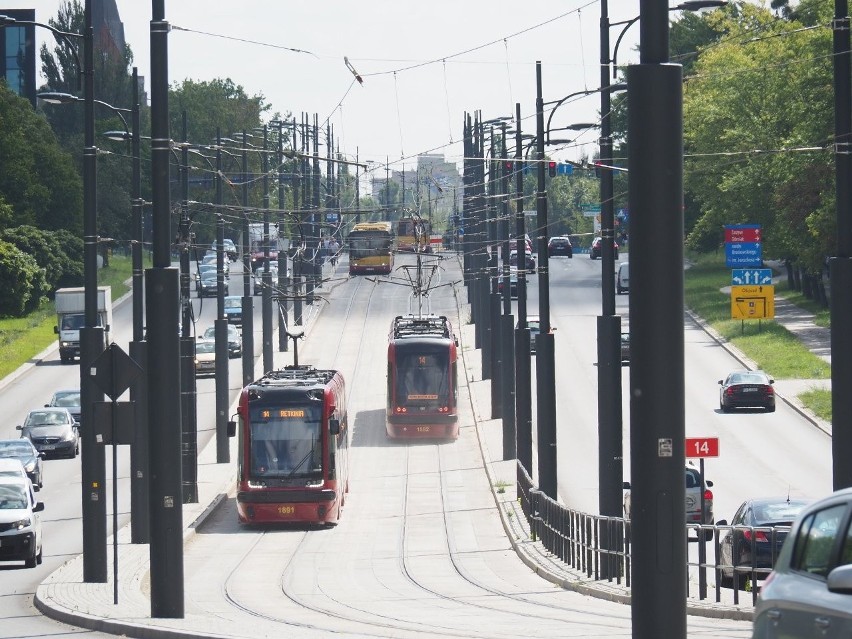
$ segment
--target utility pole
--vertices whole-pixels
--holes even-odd
[[[248,186],[247,133],[242,131],[242,152],[241,156],[242,184],[243,244],[243,294],[241,306],[243,351],[242,358],[242,387],[248,386],[254,379],[254,344],[253,311],[253,298],[251,288],[252,271],[251,262],[252,247],[250,237]]]
[[[832,383],[832,412],[834,416],[832,438],[833,476],[833,488],[837,490],[852,486],[852,470],[848,462],[852,448],[852,426],[847,418],[852,412],[852,394],[847,392],[852,384],[852,335],[846,326],[852,314],[852,180],[852,91],[850,52],[850,19],[847,0],[835,0],[835,17],[833,23],[833,54],[835,98],[835,154],[837,241],[836,256],[830,259]]]
[[[642,295],[631,295],[631,319],[630,432],[632,520],[632,638],[637,639],[681,639],[687,635],[686,618],[687,553],[684,470],[685,464],[683,237],[683,214],[682,66],[669,63],[669,8],[666,0],[642,0],[640,19],[640,62],[627,68],[628,92],[630,103],[628,118],[628,175],[629,207],[632,217],[630,251],[631,288]]]
[[[322,272],[322,264],[319,260],[320,250],[320,193],[321,175],[319,159],[319,126],[318,115],[315,112],[313,130],[313,157],[312,216],[312,230],[311,237],[314,244],[312,285],[307,297],[307,304],[314,305],[314,290],[319,286]]]
[[[223,189],[221,133],[217,127],[216,180],[215,202],[219,211],[216,222],[217,238],[217,283],[216,316],[214,322],[216,359],[217,363],[215,371],[216,437],[217,463],[230,463],[230,445],[227,429],[229,414],[229,400],[228,396],[229,378],[228,320],[225,316],[224,308],[225,286],[225,251],[224,247],[225,231],[225,222],[221,210],[223,203]]]
[[[622,517],[623,483],[621,351],[621,317],[616,314],[615,297],[613,170],[609,168],[612,164],[613,144],[611,133],[610,58],[608,0],[601,0],[600,53],[600,91],[601,109],[600,138],[600,183],[602,248],[601,255],[601,279],[602,313],[597,319],[598,443],[599,513],[603,516]],[[618,569],[617,562],[606,561],[603,565],[604,577],[612,577]],[[613,540],[614,530],[605,535],[605,545]]]
[[[183,503],[198,503],[197,473],[197,440],[195,354],[195,338],[191,335],[192,323],[192,310],[190,298],[190,259],[194,244],[190,234],[190,221],[188,211],[188,159],[187,114],[185,109],[182,114],[182,136],[180,173],[181,177],[180,263],[181,338],[180,343],[181,380],[182,470],[182,489]]]
[[[294,262],[293,269],[294,278],[292,291],[293,295],[293,302],[294,324],[303,325],[302,300],[302,275],[303,253],[305,239],[304,234],[304,226],[305,218],[300,209],[306,201],[303,191],[303,186],[300,176],[304,167],[304,120],[301,125],[302,157],[297,156],[294,161],[294,184],[293,189],[294,209],[298,225],[299,234],[298,239],[300,243],[294,252],[293,257]],[[294,116],[293,123],[293,142],[294,150],[298,148],[296,144],[296,121]]]
[[[536,66],[537,85],[536,114],[537,136],[537,186],[536,199],[537,221],[536,237],[538,250],[540,332],[536,340],[537,419],[538,479],[540,489],[554,500],[558,499],[557,476],[557,449],[554,336],[551,330],[549,292],[549,271],[547,249],[548,220],[547,215],[547,194],[545,184],[544,145],[544,129],[541,64],[538,60]]]
[[[289,286],[288,267],[288,256],[289,242],[284,241],[286,227],[284,219],[285,195],[284,178],[283,128],[284,122],[279,120],[277,124],[278,128],[278,206],[279,210],[278,217],[278,275],[277,288],[278,310],[278,352],[287,352],[289,347],[286,331],[289,320],[288,309]],[[291,178],[291,191],[296,195]],[[295,150],[295,135],[291,141]]]
[[[515,356],[517,457],[526,472],[532,477],[532,428],[530,335],[527,318],[527,290],[526,269],[519,267],[526,264],[526,235],[523,199],[524,195],[523,178],[523,156],[521,122],[521,104],[516,102],[516,142],[514,167],[516,182],[516,237],[518,273],[518,300],[517,304],[518,322],[515,334]]]
[[[506,138],[507,132],[506,121],[501,123],[500,218],[499,223],[504,284],[503,297],[503,313],[500,319],[502,372],[501,407],[503,430],[503,460],[516,459],[515,382],[514,341],[514,318],[511,312],[511,279],[509,231],[509,213],[508,196],[510,169],[511,165],[508,161]],[[525,265],[517,261],[517,272],[524,270]],[[516,124],[520,128],[520,120]]]
[[[268,145],[268,126],[264,123],[263,132],[263,148],[261,159],[263,176],[262,180],[263,188],[263,237],[264,265],[262,276],[261,302],[262,306],[262,359],[264,372],[273,370],[274,366],[273,359],[272,336],[272,285],[270,265],[271,258],[270,243],[270,211]]]
[[[151,108],[153,224],[153,266],[146,271],[146,306],[149,348],[148,394],[150,465],[150,586],[151,616],[155,618],[184,618],[183,530],[181,500],[181,438],[179,337],[174,325],[179,313],[179,273],[171,265],[171,250],[169,172],[170,145],[168,99],[168,39],[169,25],[165,18],[164,0],[152,0],[151,41]]]

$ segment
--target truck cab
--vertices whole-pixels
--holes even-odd
[[[72,363],[75,357],[80,357],[80,329],[85,326],[85,292],[83,287],[58,289],[55,294],[55,304],[57,316],[57,323],[54,328],[54,332],[58,335],[59,345],[59,352],[62,363]],[[104,331],[105,345],[110,343],[110,332],[112,320],[111,288],[107,286],[99,286],[97,293],[98,306],[96,326],[103,327]]]

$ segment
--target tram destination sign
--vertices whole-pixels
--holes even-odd
[[[762,241],[761,232],[761,226],[756,224],[744,224],[740,225],[725,225],[725,243],[753,243]]]

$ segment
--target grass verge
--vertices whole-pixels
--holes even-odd
[[[830,365],[809,351],[786,329],[772,320],[744,322],[730,319],[730,297],[720,290],[730,284],[730,269],[726,268],[723,254],[690,255],[691,267],[685,271],[685,302],[688,308],[708,322],[710,326],[776,379],[828,379],[831,374]],[[805,406],[821,417],[830,420],[830,391],[813,391],[799,396]],[[788,298],[797,303],[801,295]],[[829,417],[825,417],[827,404]]]
[[[19,318],[0,318],[0,378],[4,377],[35,357],[39,353],[52,344],[57,338],[53,330],[56,323],[53,301],[44,301],[37,310],[25,317]],[[132,276],[132,264],[129,257],[115,255],[110,258],[109,266],[98,270],[98,284],[112,286],[112,300],[118,299],[131,289],[124,282]]]

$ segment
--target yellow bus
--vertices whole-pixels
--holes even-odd
[[[397,223],[397,247],[399,251],[418,252],[431,252],[431,223],[427,220],[412,216],[407,216],[399,219]]]
[[[349,275],[370,273],[389,274],[393,267],[393,228],[391,222],[370,222],[355,224],[348,236],[349,252]]]

